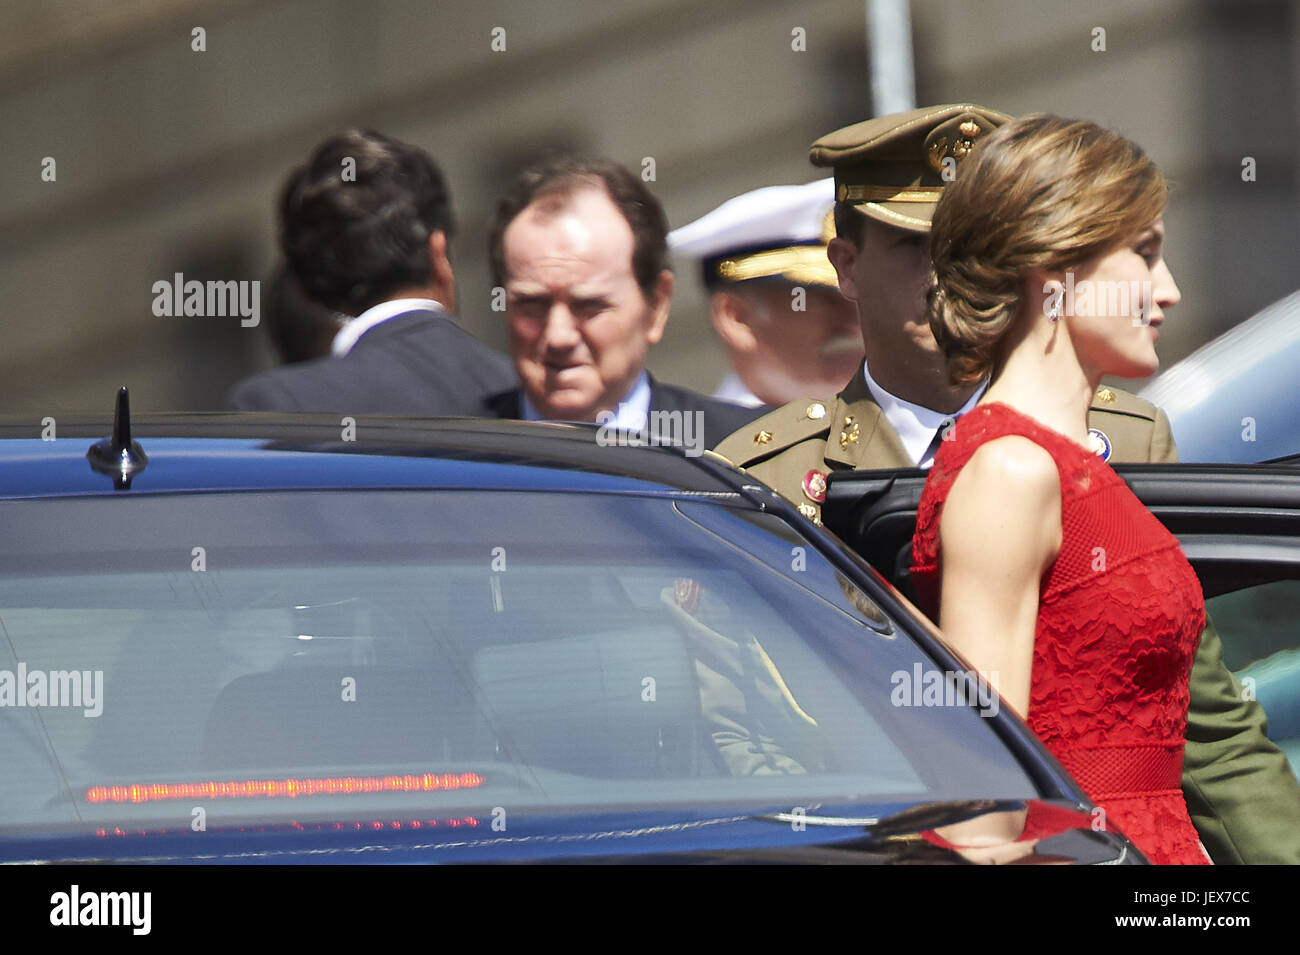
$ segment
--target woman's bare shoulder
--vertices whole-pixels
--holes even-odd
[[[960,488],[963,497],[972,493],[982,498],[987,495],[1028,503],[1059,496],[1059,471],[1051,453],[1028,437],[1013,434],[1000,436],[984,443],[974,451],[955,480],[949,495],[949,503]]]
[[[1057,466],[1051,454],[1028,438],[1017,435],[1006,435],[989,441],[976,450],[956,478],[944,504],[940,522],[940,539],[946,562],[960,561],[983,572],[1002,561],[1023,569],[1025,576],[1030,578],[1055,557],[1061,542],[1061,494]]]

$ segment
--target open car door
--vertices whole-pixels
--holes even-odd
[[[1269,736],[1284,752],[1300,778],[1300,467],[1279,464],[1161,465],[1117,465],[1116,470],[1138,497],[1177,538],[1200,579],[1208,613],[1222,639],[1224,661],[1266,710]],[[924,470],[831,472],[822,522],[909,597],[915,597],[908,572],[916,513],[926,478]]]

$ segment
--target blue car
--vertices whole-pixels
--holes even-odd
[[[123,400],[116,418],[0,425],[0,861],[297,862],[995,862],[1038,859],[1107,864],[1145,861],[1121,834],[1098,825],[1089,800],[1016,716],[937,639],[934,629],[893,587],[836,538],[722,460],[666,448],[608,447],[594,428],[513,422],[241,415],[129,417]]]

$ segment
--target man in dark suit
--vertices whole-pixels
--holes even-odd
[[[234,386],[228,401],[232,410],[314,411],[358,414],[481,415],[484,397],[511,385],[515,380],[507,358],[477,341],[452,321],[456,287],[446,247],[455,227],[448,186],[436,163],[422,150],[371,131],[353,130],[325,141],[288,179],[280,204],[281,244],[293,277],[311,300],[351,318],[331,341],[331,356],[255,374]]]
[[[490,231],[490,256],[494,283],[504,291],[511,352],[521,386],[489,397],[486,410],[499,417],[587,422],[662,439],[675,427],[678,435],[702,436],[702,447],[709,447],[765,410],[739,407],[656,381],[644,370],[647,350],[661,339],[668,318],[674,277],[667,265],[667,221],[662,207],[637,176],[613,162],[559,159],[528,170],[513,183],[497,207]]]
[[[659,382],[646,372],[648,402],[644,426],[626,425],[615,412],[595,417],[594,422],[630,431],[648,431],[669,442],[681,419],[673,413],[687,414],[698,413],[702,431],[691,431],[702,435],[701,449],[711,449],[730,433],[727,428],[741,427],[771,409],[767,406],[751,408],[709,398],[691,390]],[[515,388],[489,396],[485,402],[489,414],[501,419],[585,421],[573,417],[547,418],[525,409],[526,399],[521,389]],[[694,425],[680,425],[683,434]]]

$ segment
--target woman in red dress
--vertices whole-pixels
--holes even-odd
[[[1145,377],[1157,370],[1157,330],[1180,295],[1162,256],[1166,186],[1154,163],[1135,144],[1092,123],[1031,115],[993,131],[965,160],[937,206],[929,242],[936,278],[930,294],[930,321],[954,382],[991,378],[985,396],[945,437],[925,486],[914,536],[912,573],[921,602],[956,649],[987,676],[1103,811],[1105,824],[1120,829],[1155,863],[1207,863],[1180,790],[1190,671],[1205,615],[1200,584],[1176,541],[1095,451],[1086,415],[1103,376]]]

